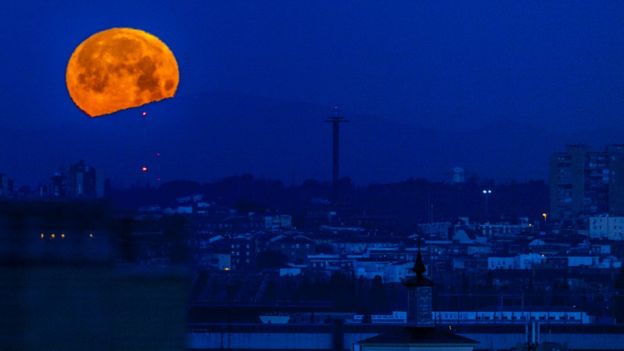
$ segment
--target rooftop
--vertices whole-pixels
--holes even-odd
[[[399,329],[381,334],[361,341],[360,344],[445,344],[468,345],[474,345],[479,343],[474,340],[452,333],[448,328],[430,327],[404,327]]]

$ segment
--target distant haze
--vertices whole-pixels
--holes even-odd
[[[125,111],[116,116],[91,120],[86,117],[66,122],[66,126],[35,129],[36,138],[30,138],[33,131],[14,130],[0,141],[0,148],[10,150],[13,143],[29,140],[30,148],[19,151],[22,159],[16,163],[8,152],[0,154],[0,161],[19,182],[36,182],[45,178],[60,166],[83,159],[117,182],[127,185],[139,179],[138,170],[140,164],[146,163],[166,181],[174,179],[210,180],[234,174],[251,173],[257,176],[280,179],[288,183],[313,178],[324,180],[330,179],[331,155],[331,128],[324,120],[331,112],[329,106],[285,102],[230,93],[219,92],[190,98],[178,98],[145,108],[149,113],[147,120],[141,118],[138,110]],[[356,183],[402,180],[411,177],[421,177],[439,180],[450,180],[452,167],[461,166],[470,174],[502,180],[546,179],[548,154],[563,148],[566,143],[585,142],[599,145],[620,140],[621,132],[617,130],[589,130],[581,134],[554,132],[511,121],[493,124],[470,130],[444,129],[426,129],[410,123],[403,123],[373,115],[348,114],[349,123],[342,125],[342,175],[351,177]],[[65,129],[74,131],[66,134]]]

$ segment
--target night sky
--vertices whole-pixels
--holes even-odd
[[[309,178],[330,179],[329,127],[322,123],[333,105],[339,105],[352,122],[344,127],[344,174],[359,182],[400,180],[411,176],[446,179],[452,166],[464,166],[469,172],[502,180],[546,177],[547,155],[567,142],[585,142],[600,146],[607,142],[624,142],[622,120],[624,108],[624,1],[448,1],[137,1],[12,1],[4,1],[0,12],[1,68],[0,172],[7,173],[19,184],[38,184],[58,168],[83,159],[120,185],[136,182],[140,164],[149,163],[164,180],[183,179],[207,180],[247,172],[291,182]],[[178,93],[174,99],[92,121],[72,104],[65,87],[65,66],[74,48],[90,34],[112,27],[132,27],[146,30],[164,40],[177,56],[181,78]],[[143,109],[151,114],[147,124],[138,117]],[[163,155],[157,160],[152,157],[157,151]]]

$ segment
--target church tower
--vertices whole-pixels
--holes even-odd
[[[422,259],[419,241],[416,261],[412,269],[413,274],[402,280],[408,291],[408,305],[407,324],[358,342],[361,351],[412,351],[417,350],[440,351],[473,351],[479,342],[453,333],[449,328],[434,326],[432,315],[432,294],[433,282],[424,276],[426,269]]]
[[[408,300],[407,323],[412,326],[423,327],[429,327],[433,326],[432,309],[432,294],[433,282],[424,276],[426,269],[422,259],[420,244],[420,239],[418,245],[418,249],[416,261],[412,269],[413,274],[405,279],[402,284],[408,288]]]

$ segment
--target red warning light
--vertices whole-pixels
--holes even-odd
[[[145,111],[144,110],[141,114],[142,117],[147,117],[148,113]]]
[[[147,173],[149,170],[147,166],[146,165],[142,165],[140,169],[142,173]]]

